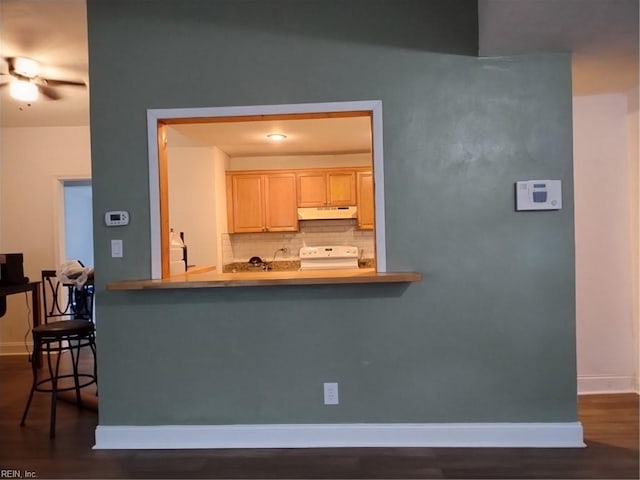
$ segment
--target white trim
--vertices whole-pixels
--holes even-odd
[[[636,383],[633,375],[611,376],[578,376],[578,395],[608,393],[637,393]]]
[[[24,342],[0,342],[0,356],[17,355],[26,355],[30,354],[33,350],[33,345],[31,341],[28,341],[26,348]],[[25,349],[28,348],[28,351]]]
[[[376,227],[376,249],[377,271],[386,273],[386,247],[384,207],[384,174],[382,126],[382,103],[379,99],[370,101],[359,101],[316,103],[271,105],[214,107],[165,109],[147,109],[150,209],[151,259],[151,279],[161,279],[160,213],[159,208],[158,155],[157,126],[159,120],[187,118],[224,117],[256,115],[295,114],[358,111],[372,111],[373,158],[376,190],[375,195]]]
[[[162,279],[161,247],[160,222],[160,194],[158,160],[158,139],[157,131],[158,121],[163,118],[170,118],[165,116],[159,116],[162,110],[147,110],[148,149],[149,171],[150,222],[151,248],[151,279]]]
[[[207,448],[313,448],[336,447],[490,447],[569,448],[584,447],[582,425],[578,422],[561,423],[481,423],[407,424],[285,424],[263,425],[178,425],[156,426],[97,426],[96,431],[96,443],[93,449],[184,449]]]

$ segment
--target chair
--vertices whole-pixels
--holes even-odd
[[[35,392],[51,392],[50,438],[55,438],[56,406],[58,392],[74,390],[78,407],[83,406],[79,389],[97,383],[95,332],[93,320],[93,304],[94,288],[92,282],[88,282],[80,289],[70,284],[63,284],[57,279],[55,270],[42,270],[42,279],[44,323],[32,329],[33,343],[32,371],[33,377],[31,389],[21,422],[24,425]],[[80,348],[90,347],[93,358],[93,373],[80,373],[78,368]],[[60,373],[61,356],[66,352],[70,353],[72,373]],[[39,375],[39,360],[41,356],[46,361],[48,370]],[[60,380],[73,379],[73,385],[69,386],[70,382],[66,381],[59,385]]]

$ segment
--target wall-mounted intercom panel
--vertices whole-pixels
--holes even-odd
[[[516,210],[520,211],[527,210],[558,210],[562,208],[561,180],[529,180],[527,181],[518,181],[516,184]]]

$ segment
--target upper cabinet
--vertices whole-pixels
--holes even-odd
[[[361,166],[350,169],[321,169],[227,172],[227,208],[229,233],[280,232],[299,231],[299,225],[297,207],[352,206],[357,206],[358,229],[373,229],[375,216],[374,205],[374,185],[372,171]]]
[[[298,224],[296,202],[296,178],[294,173],[237,173],[227,175],[227,201],[229,233],[271,232],[298,231]]]
[[[351,206],[356,205],[357,198],[356,191],[356,172],[352,170],[310,170],[297,172],[298,192],[298,207]]]
[[[357,212],[358,228],[364,230],[374,229],[375,220],[374,197],[374,185],[372,172],[357,172]]]

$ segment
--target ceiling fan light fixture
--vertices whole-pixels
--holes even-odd
[[[16,57],[14,60],[14,71],[18,74],[24,77],[31,78],[35,78],[39,73],[39,63],[31,58],[25,57]]]
[[[9,93],[11,97],[17,100],[27,102],[32,102],[38,99],[38,90],[37,86],[29,81],[23,80],[15,79],[10,82],[9,88]]]

